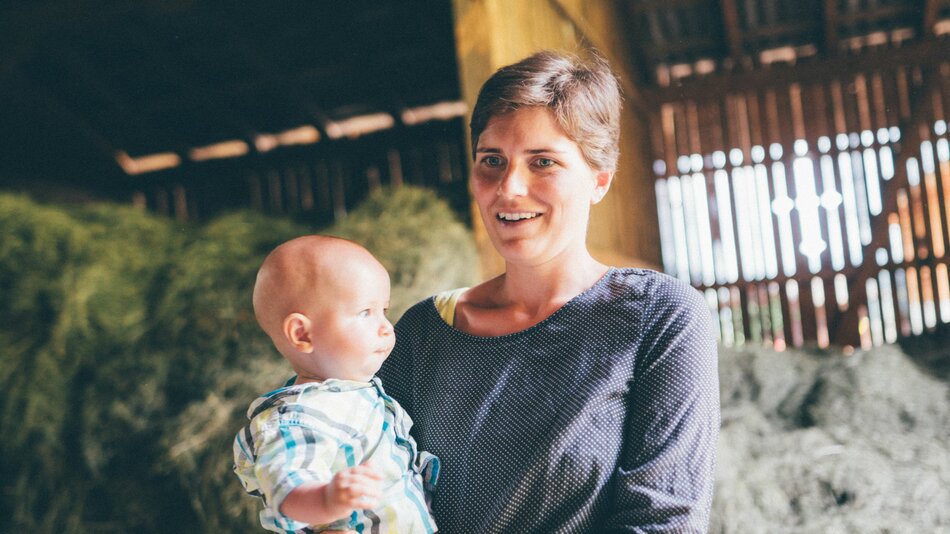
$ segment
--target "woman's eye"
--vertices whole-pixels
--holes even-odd
[[[536,164],[538,167],[545,168],[550,167],[555,165],[555,160],[548,158],[539,158],[536,160]]]
[[[490,167],[497,167],[503,164],[502,158],[498,156],[487,156],[482,159],[482,163]]]

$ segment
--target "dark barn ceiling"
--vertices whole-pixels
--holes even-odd
[[[387,111],[398,117],[401,108],[459,99],[450,1],[444,0],[357,2],[322,1],[236,2],[173,0],[99,1],[49,0],[32,2],[3,2],[0,14],[0,179],[8,182],[41,176],[103,190],[125,178],[114,157],[118,150],[134,156],[170,151],[183,154],[190,148],[232,139],[249,140],[258,134],[278,132],[310,124],[320,128],[330,120],[373,111]]]
[[[41,0],[0,3],[0,185],[41,177],[104,191],[128,178],[115,161],[119,150],[133,157],[162,152],[185,154],[192,148],[230,140],[251,141],[255,136],[313,124],[325,135],[327,122],[380,110],[399,118],[400,109],[460,99],[450,0],[430,0],[229,2],[186,0]],[[723,85],[697,83],[706,78],[730,79],[733,84],[757,83],[774,63],[843,66],[868,51],[904,47],[904,54],[945,53],[950,25],[950,0],[617,0],[627,35],[633,77],[649,96],[663,100],[687,94],[667,89],[694,87],[694,92],[721,90]]]
[[[637,59],[641,81],[646,85],[670,86],[678,79],[711,74],[726,74],[756,70],[775,62],[819,62],[830,58],[855,57],[870,49],[891,48],[944,38],[950,30],[950,0],[628,0],[622,3],[632,56]]]

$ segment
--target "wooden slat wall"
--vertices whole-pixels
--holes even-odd
[[[285,149],[279,153],[197,163],[143,177],[141,189],[134,194],[137,203],[157,212],[183,219],[203,219],[227,209],[247,208],[272,214],[293,214],[319,224],[329,223],[341,218],[371,191],[383,185],[401,185],[405,183],[432,188],[448,199],[461,219],[469,217],[464,158],[468,157],[468,149],[464,146],[461,119],[396,131],[384,132],[357,139],[323,142],[308,146]]]
[[[839,75],[829,80],[762,87],[665,103],[652,115],[657,195],[665,270],[702,290],[719,326],[723,344],[758,343],[781,349],[808,343],[868,348],[922,332],[950,321],[950,281],[948,277],[950,222],[950,140],[947,124],[950,101],[950,61],[928,67],[905,66]]]

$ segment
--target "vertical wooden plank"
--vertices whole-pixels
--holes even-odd
[[[739,276],[737,283],[739,287],[744,287],[753,277],[747,266],[749,262],[748,251],[743,249],[742,229],[740,226],[742,206],[736,202],[738,185],[735,183],[736,167],[730,162],[725,165],[725,171],[729,176],[729,202],[732,208],[730,214],[735,246],[735,259]],[[735,150],[740,145],[739,122],[734,95],[725,95],[722,99],[723,104],[721,116],[725,145],[730,151]],[[730,299],[736,333],[737,344],[750,336],[750,330],[741,292],[736,285],[730,289]]]
[[[715,283],[716,277],[715,273],[716,269],[714,255],[712,230],[713,222],[710,215],[713,211],[710,200],[713,189],[709,187],[711,181],[712,173],[706,171],[704,155],[708,155],[710,151],[708,146],[704,146],[703,140],[700,108],[696,102],[692,101],[688,103],[687,114],[691,143],[692,175],[697,227],[698,240],[700,249],[702,280],[703,285],[711,285]]]
[[[390,148],[387,152],[387,160],[390,182],[391,186],[398,187],[403,186],[404,180],[400,151],[396,148]],[[657,150],[655,146],[653,150]]]
[[[332,220],[334,215],[333,202],[333,194],[331,188],[329,167],[325,159],[320,159],[313,166],[315,183],[317,209],[321,219],[328,220]]]
[[[309,170],[308,165],[302,163],[296,166],[296,172],[300,179],[300,195],[301,208],[306,211],[311,211],[314,207],[314,197],[312,177]]]
[[[890,125],[887,116],[883,77],[881,71],[873,71],[870,76],[871,125],[872,131],[876,131],[881,128],[886,128]]]
[[[259,175],[253,171],[249,171],[246,175],[246,180],[248,185],[250,204],[252,209],[256,211],[263,211],[263,196],[261,182]]]
[[[272,213],[283,213],[283,199],[281,182],[279,173],[276,169],[271,168],[266,171],[268,186],[269,207]]]
[[[180,221],[185,221],[189,219],[189,208],[186,188],[181,184],[175,184],[172,189],[172,192],[174,204],[174,214],[176,219]]]
[[[156,188],[154,193],[155,203],[155,208],[157,212],[163,215],[169,215],[170,212],[169,209],[168,193],[166,189],[162,188]]]
[[[718,99],[709,99],[699,104],[699,126],[702,132],[704,154],[708,157],[705,171],[707,192],[709,193],[709,210],[710,232],[713,247],[714,269],[717,283],[725,282],[727,269],[723,239],[720,223],[720,219],[723,215],[719,210],[715,179],[715,163],[711,154],[725,151]]]
[[[822,19],[824,22],[824,51],[829,56],[833,56],[837,54],[838,42],[838,10],[837,8],[838,0],[824,0],[822,4],[823,6]]]
[[[786,276],[793,276],[797,271],[798,258],[796,252],[797,242],[795,231],[793,204],[794,190],[789,191],[789,177],[791,173],[785,159],[788,148],[782,146],[790,137],[782,132],[777,89],[767,88],[761,98],[770,144],[768,148],[770,172],[774,184],[773,193],[779,259],[783,266],[782,271]],[[796,347],[801,336],[800,325],[800,314],[792,312],[797,310],[798,303],[797,292],[792,300],[788,293],[789,284],[779,285],[779,296],[784,329],[783,338],[790,341]],[[773,149],[779,147],[778,151]]]
[[[666,175],[668,176],[677,173],[676,161],[677,153],[675,114],[675,108],[673,103],[667,103],[662,105],[660,112],[661,118],[663,141],[662,145],[665,158]]]
[[[283,181],[286,194],[286,198],[287,212],[290,213],[297,211],[300,206],[298,182],[297,175],[293,168],[288,166],[283,169],[282,173],[284,178]]]
[[[330,165],[330,186],[334,220],[341,220],[347,215],[346,203],[345,178],[344,174],[345,172],[342,161],[335,159]]]
[[[720,213],[721,230],[723,234],[728,236],[727,254],[730,250],[730,277],[737,281],[745,278],[742,268],[742,254],[739,247],[738,231],[736,217],[736,207],[733,201],[733,194],[734,186],[731,175],[732,167],[728,160],[728,153],[737,143],[731,109],[731,98],[727,94],[719,99],[719,110],[720,128],[726,155],[724,159],[723,168],[717,171],[717,175],[725,175],[725,180],[717,180],[717,194],[722,202],[724,208],[728,209],[728,214]],[[721,188],[721,184],[727,184]]]
[[[808,176],[797,176],[791,181],[795,183],[795,196],[798,206],[799,238],[798,243],[804,244],[806,240],[818,239],[827,232],[822,232],[821,214],[819,210],[818,221],[811,220],[811,213],[801,211],[810,200],[807,196],[819,190],[815,182],[815,165],[811,163],[812,175],[810,181]],[[817,286],[803,283],[799,285],[799,297],[801,312],[803,337],[807,340],[821,340],[821,329],[827,329],[826,318],[824,314],[823,293],[816,296],[814,292]],[[792,83],[788,91],[794,138],[791,142],[793,153],[790,157],[793,161],[807,156],[807,152],[803,153],[795,146],[801,142],[808,143],[804,115],[801,85]],[[817,235],[810,235],[816,232],[805,228],[812,228],[817,223]],[[827,339],[827,330],[823,335]],[[809,266],[808,273],[813,270]],[[803,187],[799,188],[800,183]]]
[[[907,290],[909,311],[911,335],[921,335],[924,331],[923,314],[921,290],[918,275],[918,270],[912,266],[907,268]]]

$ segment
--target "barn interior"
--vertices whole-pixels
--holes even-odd
[[[22,193],[41,205],[82,205],[106,201],[183,225],[202,225],[239,209],[318,227],[344,223],[374,191],[408,184],[436,192],[473,236],[480,279],[502,269],[474,211],[468,189],[468,118],[479,87],[494,70],[545,48],[600,54],[608,58],[625,92],[621,160],[610,194],[593,212],[588,241],[594,256],[612,265],[654,268],[688,282],[704,294],[724,355],[724,394],[744,402],[731,413],[743,428],[724,432],[736,450],[759,456],[754,463],[725,454],[725,490],[746,500],[717,502],[715,531],[742,532],[740,508],[754,509],[775,528],[821,531],[872,528],[860,518],[875,506],[895,510],[880,523],[898,529],[912,512],[921,518],[920,530],[950,525],[937,500],[947,497],[950,452],[933,444],[947,438],[947,341],[950,301],[950,0],[389,0],[374,2],[285,1],[274,4],[244,2],[42,0],[0,5],[0,193]],[[64,513],[23,518],[43,508],[44,493],[34,493],[27,505],[0,508],[20,528],[43,528],[109,531],[129,526],[91,505],[81,520]],[[828,471],[790,479],[790,487],[818,478],[831,487],[844,476],[849,490],[803,490],[802,504],[768,501],[777,466],[806,473],[810,466]],[[177,472],[161,472],[159,488],[177,487],[176,475],[218,481],[202,442],[168,460]],[[203,529],[235,529],[237,511],[226,524],[196,502],[214,502],[202,488],[166,508],[200,520]],[[758,450],[752,438],[775,434],[769,444],[790,458],[802,450],[825,451],[789,466]],[[29,471],[0,463],[0,474],[16,482],[64,472],[43,464]],[[17,369],[38,378],[44,367],[26,363],[0,370],[0,383],[12,398]],[[847,524],[826,517],[808,524],[798,507],[819,512],[856,505]],[[926,481],[894,504],[852,493],[865,484],[878,496],[913,487],[914,476]],[[923,374],[896,361],[897,344],[928,360]],[[129,467],[85,449],[70,462],[85,466],[93,457],[117,473]],[[920,438],[912,447],[879,429],[883,421]],[[20,338],[0,334],[9,351],[32,351]],[[227,434],[226,421],[197,418],[209,431]],[[115,496],[102,502],[125,513],[138,509]],[[209,395],[203,408],[239,410]],[[3,491],[21,498],[23,482],[9,483]],[[766,400],[759,390],[785,395],[786,404]],[[73,482],[100,476],[83,466]],[[897,373],[913,380],[889,390]],[[37,433],[24,436],[18,451],[26,451]],[[130,424],[127,434],[157,430]],[[9,413],[0,428],[19,428]],[[876,409],[898,412],[874,421]],[[0,400],[7,413],[21,401]],[[809,434],[826,423],[828,434]],[[842,356],[830,368],[826,355]]]

